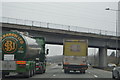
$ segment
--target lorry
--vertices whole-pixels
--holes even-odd
[[[9,32],[3,33],[1,38],[2,42],[2,71],[2,77],[5,77],[5,75],[9,75],[12,72],[20,74],[23,76],[28,78],[31,77],[37,73],[41,73],[39,74],[45,73],[46,69],[46,56],[48,53],[49,49],[45,50],[45,41],[44,37],[33,37],[28,34],[29,33],[23,32],[15,31],[11,31]]]
[[[88,45],[88,41],[86,40],[81,40],[67,39],[68,40],[64,40],[63,47],[63,65],[64,73],[69,73],[71,71],[80,71],[80,73],[85,73],[85,69],[86,71],[88,67],[87,64],[87,59]]]

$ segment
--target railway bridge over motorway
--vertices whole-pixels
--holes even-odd
[[[88,46],[90,47],[99,48],[99,67],[101,67],[102,68],[107,66],[107,49],[111,49],[120,50],[120,37],[116,36],[116,33],[112,32],[105,31],[101,30],[91,29],[78,27],[74,26],[64,25],[48,23],[39,22],[35,21],[24,20],[9,18],[3,18],[2,23],[1,21],[2,25],[0,25],[2,27],[2,31],[5,32],[12,30],[26,31],[27,32],[31,35],[34,36],[42,36],[46,38],[46,43],[51,44],[61,44],[61,45],[63,44],[63,40],[66,39],[88,39]]]

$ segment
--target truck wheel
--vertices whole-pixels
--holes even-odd
[[[65,71],[64,69],[64,73],[67,73],[66,69]]]
[[[67,70],[67,73],[71,72],[69,71],[71,70]]]
[[[82,70],[80,70],[80,74],[82,74]]]
[[[30,76],[31,78],[34,74],[34,71],[32,69],[30,72]]]
[[[64,73],[69,73],[69,70],[64,69]]]
[[[40,68],[38,73],[37,71],[38,74],[42,74],[43,72],[42,68],[41,70]]]
[[[24,73],[24,77],[27,78],[31,77],[30,76],[30,71],[28,71]]]
[[[120,79],[120,76],[118,71],[118,80]]]
[[[33,75],[37,74],[36,73],[36,69],[33,70]]]
[[[43,68],[40,73],[41,75],[43,72]]]
[[[112,75],[112,78],[115,79],[114,75]]]
[[[43,72],[44,74],[46,70],[44,68]]]
[[[82,74],[81,70],[80,73],[81,74]]]
[[[85,74],[85,71],[82,73]]]
[[[82,74],[85,74],[85,70],[80,70],[81,75]]]
[[[85,70],[83,70],[83,74],[85,74]]]
[[[2,79],[5,78],[5,74],[2,74]]]

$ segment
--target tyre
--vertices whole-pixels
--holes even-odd
[[[30,72],[30,76],[31,78],[34,74],[34,70],[31,70]]]
[[[33,70],[33,75],[37,74],[36,73],[36,69]]]
[[[115,79],[114,75],[112,73],[112,78]]]
[[[42,74],[43,73],[43,69],[39,69],[39,73],[38,71],[37,74]]]
[[[85,70],[80,70],[81,75],[82,74],[85,74]]]
[[[118,80],[120,80],[120,75],[118,71]]]
[[[28,71],[24,73],[23,74],[25,78],[29,78],[30,76],[30,71]]]
[[[81,75],[83,73],[81,69],[80,72]]]
[[[85,74],[85,70],[83,70],[83,74]]]
[[[69,73],[69,70],[64,69],[64,73]]]
[[[2,74],[2,79],[5,78],[5,74]]]
[[[43,72],[44,74],[46,70],[44,68]]]

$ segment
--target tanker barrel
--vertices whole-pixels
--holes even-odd
[[[2,36],[2,49],[3,59],[7,58],[11,56],[13,57],[12,60],[22,60],[26,59],[28,60],[33,58],[39,55],[41,50],[41,48],[37,42],[36,41],[36,40],[28,36],[24,35],[19,32],[10,32],[6,33],[3,33]]]

